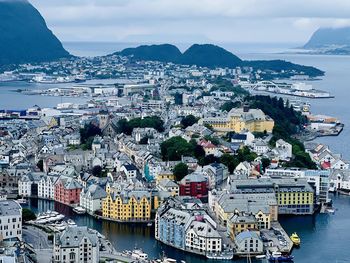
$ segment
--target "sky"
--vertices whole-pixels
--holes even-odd
[[[50,29],[63,41],[120,42],[144,42],[195,43],[305,43],[316,29],[320,27],[340,27],[350,25],[350,0],[29,0],[43,15]]]

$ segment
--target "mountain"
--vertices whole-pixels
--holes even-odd
[[[24,63],[29,62],[37,62],[54,60],[65,57],[69,57],[70,55],[63,47],[61,43],[51,31],[47,27],[45,21],[38,11],[30,3],[25,0],[0,0],[0,15],[1,19],[0,28],[0,65]]]
[[[303,48],[308,49],[331,48],[333,47],[336,48],[347,46],[350,47],[350,27],[344,27],[342,28],[321,28],[314,32],[310,39],[303,47]]]
[[[134,59],[139,60],[149,60],[165,62],[170,62],[182,64],[193,65],[212,68],[217,67],[235,67],[241,64],[242,61],[238,57],[226,50],[218,46],[209,44],[201,44],[203,45],[195,44],[189,48],[182,54],[179,49],[175,46],[170,44],[162,44],[160,45],[144,45],[134,48],[129,48],[125,49],[120,52],[116,52],[116,54],[127,56],[133,56]]]
[[[230,52],[218,46],[209,44],[205,44],[201,45],[195,44],[188,49],[184,52],[181,58],[181,64],[195,65],[203,67],[228,67],[233,68],[240,65],[242,62],[242,60]]]
[[[164,44],[160,45],[145,45],[134,48],[128,48],[114,54],[126,56],[131,56],[136,60],[149,60],[154,61],[169,62],[188,65],[196,65],[202,67],[214,68],[217,67],[223,67],[234,68],[238,66],[248,66],[256,69],[280,72],[284,77],[288,77],[284,71],[289,71],[291,75],[293,71],[299,73],[304,73],[312,77],[320,76],[324,74],[324,72],[314,67],[300,65],[282,60],[275,60],[267,61],[263,60],[255,61],[244,61],[235,55],[221,47],[210,44],[194,44],[183,53],[182,54],[176,46],[168,44]]]
[[[179,49],[175,46],[170,44],[162,44],[160,45],[144,45],[134,48],[128,48],[123,50],[118,54],[125,56],[131,56],[131,55],[137,60],[148,60],[166,62],[173,62],[175,63],[179,61],[182,54]]]

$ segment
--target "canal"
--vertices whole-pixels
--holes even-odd
[[[294,249],[293,253],[296,263],[329,263],[334,262],[341,263],[350,262],[348,251],[350,240],[350,196],[332,195],[333,203],[336,210],[335,214],[319,214],[312,216],[293,216],[280,218],[280,222],[288,233],[297,232],[301,238],[302,244],[299,249]],[[98,230],[109,239],[118,251],[131,250],[136,247],[141,248],[148,254],[150,258],[159,258],[163,253],[169,257],[184,260],[187,262],[215,262],[202,257],[189,254],[166,246],[157,242],[154,238],[154,227],[148,227],[144,225],[120,223],[99,220],[87,215],[78,215],[74,213],[70,207],[52,201],[31,199],[28,205],[35,213],[54,210],[63,214],[72,219],[80,226],[86,226]],[[237,260],[234,262],[246,262],[246,260]]]

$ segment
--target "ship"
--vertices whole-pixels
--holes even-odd
[[[277,263],[278,262],[293,262],[294,257],[290,255],[284,255],[280,252],[273,252],[272,254],[268,253],[267,256],[267,260],[268,258],[269,262]]]
[[[295,231],[290,237],[291,240],[295,246],[300,246],[301,242],[300,238],[299,237]]]

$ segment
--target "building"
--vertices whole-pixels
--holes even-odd
[[[233,108],[226,116],[222,117],[210,117],[201,119],[199,123],[211,125],[216,131],[221,132],[234,132],[239,133],[244,130],[247,130],[251,132],[265,132],[271,133],[273,129],[274,125],[274,120],[268,116],[264,114],[264,112],[259,109],[249,109],[247,106],[242,108]]]
[[[204,175],[198,172],[194,172],[190,174],[185,176],[180,182],[180,196],[204,197],[208,195],[208,182],[207,178],[204,177]]]
[[[227,225],[227,229],[231,239],[234,240],[236,236],[242,232],[252,230],[258,230],[256,218],[252,215],[246,215],[244,213],[240,214],[234,214],[229,220]]]
[[[39,183],[41,179],[44,175],[43,173],[36,173],[32,172],[21,176],[19,180],[18,181],[18,194],[23,197],[38,197],[39,190],[38,189]]]
[[[294,214],[296,215],[309,214],[314,214],[315,194],[315,189],[308,183],[306,178],[280,178],[276,179],[270,178],[261,178],[257,179],[248,179],[230,180],[230,192],[233,193],[249,194],[256,193],[274,193],[276,197],[278,206],[278,214]]]
[[[38,183],[38,197],[41,198],[45,199],[49,199],[53,200],[55,196],[54,194],[55,192],[55,184],[58,179],[58,176],[44,176],[42,177],[41,177],[39,182]]]
[[[63,203],[67,205],[78,204],[79,204],[80,200],[80,194],[82,190],[83,186],[75,179],[70,177],[61,176],[57,181],[55,185],[54,195],[54,199],[55,201]]]
[[[97,232],[86,227],[69,227],[61,233],[56,233],[54,237],[53,262],[56,263],[76,263],[80,262],[91,263],[96,263],[100,262],[100,258],[99,251],[100,244]]]
[[[194,200],[181,197],[170,199],[166,202],[157,210],[155,222],[155,238],[165,244],[189,252],[207,256],[221,253],[223,249],[223,239],[218,232],[216,223],[206,212],[198,199]]]
[[[258,254],[262,254],[263,252],[263,243],[257,232],[253,231],[244,231],[236,236],[235,242],[236,248],[236,253],[239,254],[247,254],[251,255]]]
[[[153,207],[158,207],[158,203],[157,198],[153,198],[151,192],[147,190],[124,190],[120,192],[115,192],[107,190],[107,197],[103,199],[102,206],[102,216],[106,218],[118,221],[127,222],[147,222],[151,220],[151,212]]]
[[[1,200],[0,203],[0,241],[13,241],[22,240],[22,208],[16,201],[10,200]]]
[[[107,193],[106,192],[103,188],[98,185],[94,184],[91,185],[83,189],[80,194],[80,206],[84,208],[85,208],[88,213],[93,213],[98,210],[102,210],[102,200],[107,197]]]
[[[157,188],[162,191],[170,192],[173,195],[171,196],[175,196],[179,195],[179,185],[173,181],[166,178],[167,179],[163,179],[157,184]]]

